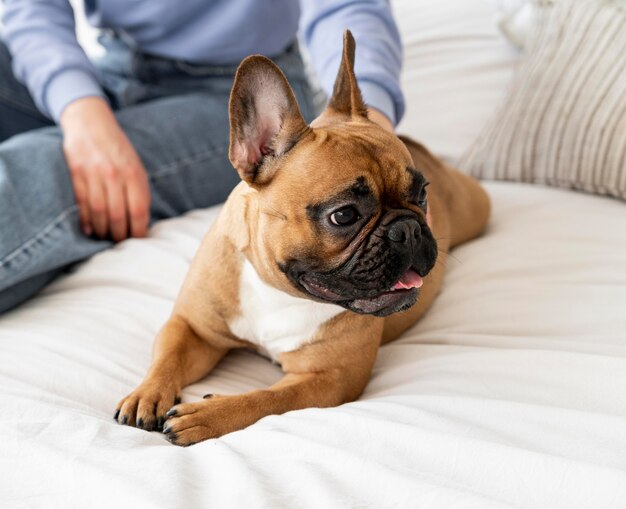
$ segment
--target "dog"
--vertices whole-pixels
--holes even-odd
[[[355,41],[346,30],[341,64],[327,108],[310,126],[305,123],[291,87],[278,67],[264,56],[248,56],[238,67],[229,102],[230,126],[229,159],[243,180],[232,192],[196,253],[171,315],[155,339],[153,363],[141,384],[118,404],[114,418],[121,424],[162,431],[173,444],[186,446],[248,427],[265,416],[310,407],[331,407],[356,400],[367,385],[379,346],[396,338],[417,321],[432,303],[443,279],[443,262],[449,249],[478,236],[487,224],[490,207],[488,196],[475,180],[445,165],[422,146],[406,138],[399,138],[370,121],[354,73]],[[179,394],[184,387],[206,376],[230,349],[252,348],[280,364],[285,376],[269,388],[238,395],[208,395],[198,402],[180,403]]]

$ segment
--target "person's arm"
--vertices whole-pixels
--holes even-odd
[[[357,43],[355,73],[365,101],[370,110],[370,118],[388,129],[396,125],[401,119],[405,109],[404,98],[399,82],[402,59],[402,47],[399,33],[391,12],[389,2],[385,0],[300,0],[302,9],[301,30],[314,67],[318,74],[323,89],[330,95],[341,58],[343,34],[345,29],[350,29]]]
[[[94,233],[101,238],[109,236],[118,241],[130,236],[146,235],[149,218],[150,193],[146,173],[139,157],[119,125],[98,82],[95,69],[76,39],[73,10],[68,0],[5,0],[3,17],[4,29],[3,36],[12,55],[14,74],[26,85],[39,109],[62,126],[63,132],[63,148],[78,205],[82,230],[88,235]]]
[[[76,39],[74,16],[72,8],[68,0],[5,0],[3,18],[4,27],[3,37],[12,55],[14,72],[17,78],[26,85],[41,112],[58,122],[65,106],[77,99],[90,96],[105,97],[98,82],[95,69]]]

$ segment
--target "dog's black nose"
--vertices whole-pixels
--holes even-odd
[[[399,218],[389,226],[387,231],[387,235],[390,240],[394,242],[406,244],[412,244],[419,240],[421,233],[421,228],[417,220],[412,218]]]

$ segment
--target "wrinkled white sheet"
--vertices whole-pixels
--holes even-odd
[[[86,262],[77,272],[59,280],[34,301],[0,319],[0,507],[338,507],[430,507],[625,508],[626,504],[626,237],[623,202],[534,186],[501,183],[487,185],[494,202],[494,216],[486,236],[454,251],[443,290],[429,314],[403,338],[382,348],[371,381],[362,400],[333,409],[311,409],[266,418],[244,431],[184,449],[168,444],[161,435],[116,425],[111,418],[116,402],[139,382],[148,367],[154,333],[167,316],[194,250],[217,210],[200,211],[156,225],[148,240],[131,240]],[[252,352],[229,356],[209,378],[184,390],[184,401],[195,400],[207,392],[234,393],[268,385],[280,377],[280,369]]]

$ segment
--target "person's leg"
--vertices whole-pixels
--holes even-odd
[[[53,122],[38,111],[26,87],[17,81],[13,74],[11,66],[11,55],[3,42],[0,38],[0,143],[14,135],[30,130],[53,125]]]
[[[0,145],[0,312],[15,306],[45,285],[49,278],[40,276],[86,258],[110,246],[111,242],[85,237],[80,231],[72,184],[62,150],[62,134],[58,127],[50,127],[14,136]],[[118,120],[140,156],[149,175],[152,196],[151,213],[152,220],[175,216],[194,208],[209,206],[223,201],[239,179],[227,160],[228,136],[227,97],[190,95],[162,99],[131,107],[117,113]]]
[[[76,205],[70,177],[62,151],[62,136],[59,128],[49,127],[17,135],[0,144],[0,312],[6,311],[34,294],[55,276],[61,267],[90,255],[112,244],[108,242],[86,238],[79,228]]]
[[[80,230],[71,181],[62,150],[62,136],[59,128],[51,127],[15,136],[0,145],[0,312],[10,309],[41,289],[50,278],[41,276],[88,257],[110,246],[111,242],[85,237]],[[118,120],[140,156],[149,175],[152,196],[151,213],[152,220],[175,216],[195,208],[204,207],[222,202],[239,180],[227,157],[229,136],[226,95],[189,94],[150,102],[127,108],[117,113]]]

